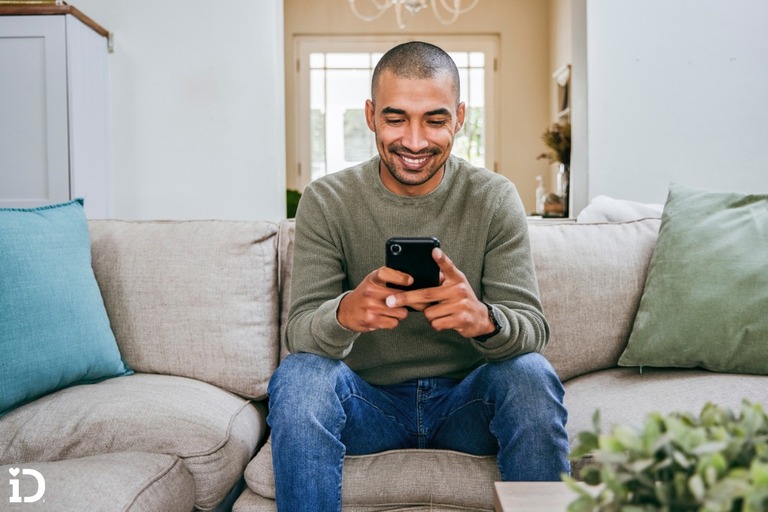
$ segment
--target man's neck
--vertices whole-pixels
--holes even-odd
[[[386,167],[382,161],[379,167],[379,177],[383,185],[394,194],[406,197],[417,197],[426,195],[438,188],[444,178],[446,165],[444,164],[436,174],[428,182],[418,185],[409,185],[399,181],[394,178]]]

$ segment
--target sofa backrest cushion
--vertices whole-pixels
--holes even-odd
[[[205,381],[247,398],[260,399],[265,396],[269,378],[277,366],[279,349],[277,266],[277,225],[269,222],[232,221],[131,221],[104,220],[90,221],[93,267],[118,345],[125,360],[137,372],[176,375]]]
[[[295,222],[292,218],[287,220],[281,221],[278,236],[279,280],[279,289],[281,310],[280,311],[280,351],[281,361],[288,353],[286,341],[286,336],[288,317],[291,299],[290,286],[292,276],[293,262],[293,253],[295,230]]]
[[[619,223],[531,222],[529,228],[533,255],[544,311],[551,327],[551,337],[544,353],[563,381],[593,371],[616,366],[620,356],[626,346],[645,283],[648,267],[658,234],[660,219],[649,218]]]

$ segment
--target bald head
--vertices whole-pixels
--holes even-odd
[[[398,78],[416,79],[430,79],[444,73],[450,76],[455,95],[456,106],[458,105],[460,96],[459,75],[455,62],[445,51],[435,45],[418,41],[413,41],[398,45],[384,54],[375,67],[372,78],[371,91],[371,98],[375,101],[377,89],[382,72],[388,71]]]

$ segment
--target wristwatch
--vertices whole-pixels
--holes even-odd
[[[474,337],[475,340],[482,343],[486,341],[492,337],[498,334],[501,330],[501,326],[496,317],[493,309],[491,305],[487,303],[483,302],[483,303],[488,309],[489,320],[491,321],[495,329],[490,333]]]

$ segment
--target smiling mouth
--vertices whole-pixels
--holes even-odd
[[[405,164],[410,168],[417,169],[422,167],[428,159],[429,155],[422,156],[418,157],[409,157],[402,154],[398,155]]]

